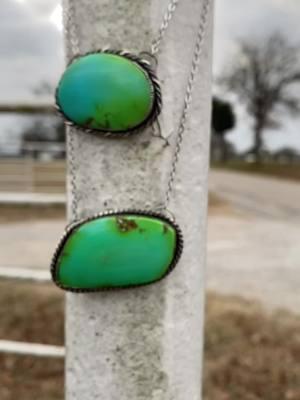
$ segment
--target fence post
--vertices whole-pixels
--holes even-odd
[[[207,179],[209,146],[211,73],[212,9],[200,69],[195,89],[189,127],[185,134],[178,170],[175,194],[170,207],[183,231],[185,240],[184,252],[180,263],[166,280],[152,286],[131,290],[92,294],[68,294],[66,312],[66,400],[201,400],[205,250],[206,245]],[[152,137],[149,129],[140,135],[121,141],[99,138],[75,131],[68,132],[75,135],[75,161],[78,204],[81,217],[110,208],[120,208],[133,207],[140,208],[161,202],[165,188],[164,182],[169,169],[172,146],[166,147],[161,139]],[[64,0],[64,7],[70,1],[74,2],[77,27],[83,52],[103,47],[108,44],[113,48],[130,50],[136,52],[149,49],[150,41],[158,31],[168,0]],[[164,107],[160,122],[163,134],[168,135],[178,123],[192,58],[194,42],[203,0],[183,0],[179,5],[164,42],[158,62],[158,73],[163,83]]]

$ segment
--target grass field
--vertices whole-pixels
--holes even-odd
[[[300,400],[300,318],[283,312],[271,316],[266,314],[258,304],[237,298],[209,294],[207,302],[205,360],[205,380],[204,384],[205,400]],[[4,339],[28,341],[59,345],[63,345],[63,296],[60,291],[49,285],[39,286],[31,284],[6,283],[0,283],[0,338]],[[7,355],[0,355],[0,400],[32,399],[63,400],[63,362],[59,361]]]
[[[212,168],[232,170],[233,171],[250,173],[262,175],[275,177],[283,179],[289,179],[299,181],[300,179],[300,163],[296,164],[282,164],[271,162],[266,163],[262,164],[248,163],[241,161],[237,161],[233,160],[226,163],[213,163]]]

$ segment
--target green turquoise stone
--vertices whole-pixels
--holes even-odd
[[[152,111],[153,105],[153,85],[148,75],[139,64],[123,56],[107,53],[93,53],[75,59],[66,69],[58,85],[56,96],[58,106],[67,119],[79,126],[107,132],[123,132],[134,129],[146,121]]]
[[[61,287],[67,290],[74,290],[92,291],[105,288],[114,288],[148,284],[163,278],[168,272],[178,254],[179,237],[176,228],[171,223],[157,217],[129,214],[119,214],[102,216],[75,226],[62,242],[55,257],[53,275],[54,281]]]

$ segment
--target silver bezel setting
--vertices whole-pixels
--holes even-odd
[[[74,62],[79,59],[88,55],[100,53],[114,54],[128,59],[136,64],[143,72],[151,85],[152,95],[152,108],[147,118],[140,124],[134,128],[123,131],[113,131],[97,129],[81,126],[74,123],[63,111],[60,106],[58,99],[58,91],[61,79],[59,82],[56,89],[55,95],[56,109],[63,118],[66,125],[79,129],[87,133],[95,134],[108,137],[122,138],[140,132],[148,126],[152,125],[154,121],[158,118],[162,108],[162,97],[160,83],[154,70],[148,60],[133,54],[125,50],[114,50],[107,48],[95,51],[91,51],[87,53],[74,56],[68,64],[67,68]]]
[[[69,292],[78,293],[86,293],[99,292],[113,290],[121,290],[139,287],[148,286],[157,282],[165,278],[176,266],[181,256],[183,249],[183,236],[180,228],[175,221],[162,213],[145,210],[126,209],[124,210],[113,210],[95,214],[95,215],[75,222],[67,227],[55,251],[51,264],[51,274],[53,282],[61,289]],[[57,279],[57,263],[60,253],[68,239],[77,228],[88,222],[107,216],[119,216],[128,215],[146,216],[160,219],[171,225],[175,229],[176,235],[176,245],[173,259],[164,276],[155,281],[144,284],[131,285],[116,287],[108,287],[87,289],[71,288],[60,284]]]

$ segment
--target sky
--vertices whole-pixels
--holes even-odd
[[[224,70],[234,59],[238,48],[237,44],[240,39],[247,38],[253,38],[253,40],[260,40],[274,32],[278,31],[285,35],[289,42],[300,45],[300,0],[216,0],[215,20],[214,71],[214,76],[220,76]],[[267,131],[265,135],[265,144],[268,149],[275,150],[286,146],[295,148],[300,152],[300,118],[292,119],[288,117],[282,116],[282,126],[280,130]],[[238,122],[236,128],[227,136],[236,146],[240,151],[245,150],[251,146],[253,136],[251,127],[253,123],[239,104],[235,104],[235,111],[238,117]],[[213,89],[218,93],[217,87]]]
[[[33,99],[40,101],[46,100],[41,94],[37,99],[36,91],[41,87],[43,82],[47,82],[54,87],[63,69],[64,63],[61,9],[60,0],[1,0],[0,15],[0,102],[29,101]],[[216,0],[215,19],[214,60],[214,75],[218,76],[234,58],[237,50],[237,41],[241,38],[251,37],[257,40],[275,31],[282,31],[289,40],[300,44],[300,0]],[[265,135],[267,148],[274,149],[286,146],[294,147],[300,150],[300,119],[292,119],[285,118],[283,127],[278,131],[270,131]],[[236,109],[238,117],[238,123],[236,129],[227,136],[234,143],[239,150],[244,150],[251,145],[252,136],[250,120],[241,106],[237,104]],[[0,120],[1,132],[0,138],[15,138],[18,134],[19,120],[1,116]],[[215,91],[219,90],[214,86]]]

